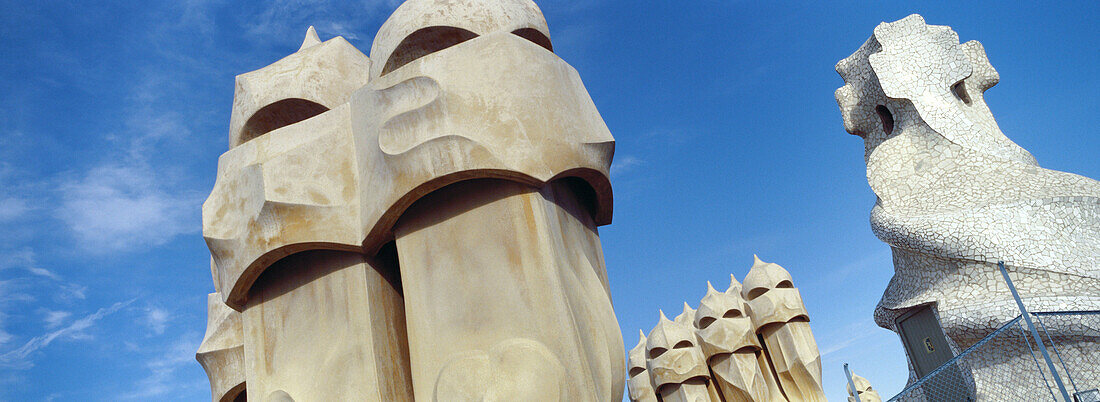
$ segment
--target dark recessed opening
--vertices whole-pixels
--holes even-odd
[[[712,317],[705,317],[699,320],[699,329],[705,329],[711,325],[712,323],[716,321],[716,319]]]
[[[894,119],[891,113],[888,108],[882,105],[878,105],[876,108],[876,111],[882,123],[885,134],[888,135],[892,134],[894,127]]]
[[[396,291],[399,295],[403,297],[403,288],[400,275],[400,268],[398,252],[395,241],[390,241],[381,247],[375,257],[379,264],[379,271],[381,275]]]
[[[742,316],[742,312],[736,309],[729,309],[724,313],[723,318],[737,318]]]
[[[664,354],[667,350],[668,349],[658,347],[650,350],[649,349],[648,355],[649,353],[649,358],[652,359],[656,358]]]
[[[643,373],[644,373],[646,369],[641,367],[632,367],[629,372],[629,377],[634,377]]]
[[[541,32],[533,28],[523,28],[511,32],[516,35],[524,38],[552,52],[553,52],[553,47],[549,38]]]
[[[676,344],[675,343],[674,349],[690,348],[694,345],[689,341],[685,340],[681,341]]]
[[[422,57],[464,42],[478,36],[472,32],[461,28],[446,26],[433,26],[420,29],[407,36],[395,49],[386,62],[380,75],[384,75]]]
[[[295,98],[281,100],[266,106],[254,113],[247,121],[243,127],[240,137],[240,143],[246,142],[276,129],[300,122],[330,110],[322,105],[308,100]]]
[[[955,96],[969,106],[971,103],[971,99],[966,89],[964,81],[960,81],[952,86],[952,91]]]
[[[753,288],[748,294],[748,300],[752,300],[767,292],[769,290],[766,288]]]

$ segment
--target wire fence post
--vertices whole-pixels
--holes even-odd
[[[1003,261],[999,261],[998,266],[1020,311],[1021,315],[1029,329],[1048,367],[1057,386],[1066,402],[1073,402],[1053,362],[1048,353],[1040,335],[1033,324],[1029,314],[1008,274]]]
[[[856,402],[862,402],[858,395],[858,391],[854,384],[852,376],[847,363],[844,363],[843,367],[847,378],[848,385],[850,389],[850,394],[855,397]]]

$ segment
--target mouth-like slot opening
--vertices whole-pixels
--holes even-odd
[[[792,281],[788,280],[784,280],[779,282],[776,286],[776,288],[793,288],[793,284]]]
[[[885,135],[891,135],[894,128],[894,119],[891,113],[888,108],[882,105],[876,106],[876,111],[881,121]]]
[[[703,376],[697,376],[684,381],[683,384],[696,385],[708,385],[708,378]],[[659,395],[668,391],[666,387],[673,387],[681,385],[679,384],[663,384],[656,390],[658,395],[658,400],[661,400]]]
[[[746,353],[755,352],[760,350],[760,348],[752,345],[746,345],[734,351],[733,353],[737,353],[741,354]]]
[[[631,377],[635,377],[645,372],[646,370],[645,368],[641,367],[632,367],[629,371],[629,376]]]
[[[461,28],[448,26],[432,26],[430,27],[422,28],[405,37],[390,55],[380,75],[385,75],[415,60],[474,38],[479,35]]]
[[[734,309],[729,309],[723,314],[723,318],[737,318],[742,316],[742,312],[740,310]]]
[[[764,325],[757,329],[757,333],[760,334],[764,334],[772,331],[783,325],[785,323],[773,323],[775,322]]]
[[[328,111],[328,108],[320,104],[305,99],[295,98],[288,98],[268,105],[255,112],[245,123],[241,132],[239,143],[243,143],[274,130],[303,121]]]
[[[530,41],[546,49],[551,52],[553,52],[553,47],[549,38],[541,32],[533,28],[522,28],[511,32],[514,34]]]

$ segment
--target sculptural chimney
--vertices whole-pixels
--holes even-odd
[[[203,207],[203,232],[214,260],[210,327],[199,357],[210,375],[215,400],[232,400],[243,393],[255,399],[324,400],[452,400],[458,398],[521,400],[618,400],[623,395],[623,343],[613,309],[597,227],[610,223],[613,198],[608,174],[615,143],[574,68],[556,55],[542,11],[530,0],[408,0],[378,29],[368,58],[340,36],[322,42],[311,26],[298,51],[264,68],[238,76],[230,125],[230,149],[220,157],[216,185]]]

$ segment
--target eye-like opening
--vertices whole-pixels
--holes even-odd
[[[642,367],[636,367],[631,367],[629,371],[629,376],[632,377],[638,376],[646,371],[646,369]]]
[[[649,359],[653,359],[658,357],[664,354],[667,350],[666,348],[658,347],[651,349],[648,352],[648,357]]]
[[[882,105],[876,106],[876,111],[882,123],[883,129],[886,135],[891,135],[894,128],[894,119],[891,113],[888,108]]]
[[[783,280],[776,285],[776,288],[793,288],[793,283],[789,280]]]
[[[768,290],[769,289],[760,287],[758,288],[751,289],[747,296],[748,300],[752,300],[760,296],[768,291]]]
[[[300,122],[328,111],[327,107],[312,101],[298,98],[288,98],[265,106],[253,114],[246,122],[242,128],[239,142],[243,143],[279,128]]]
[[[723,318],[737,318],[742,316],[742,312],[737,309],[729,309],[723,314]]]
[[[541,32],[533,28],[522,28],[514,31],[512,33],[528,40],[552,52],[553,52],[553,47],[549,38]]]
[[[461,28],[448,26],[432,26],[430,27],[422,28],[405,37],[390,55],[380,75],[385,75],[415,60],[474,38],[479,35]]]
[[[699,320],[699,329],[705,329],[711,325],[712,323],[716,321],[716,318],[712,317],[704,317]]]
[[[966,89],[964,81],[961,80],[952,86],[952,92],[956,97],[967,105],[971,105],[971,99]]]
[[[694,345],[689,341],[685,340],[683,340],[674,345],[674,349],[677,349],[690,348]]]

